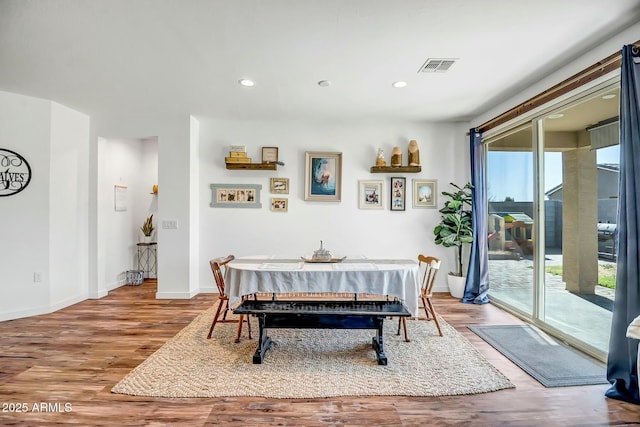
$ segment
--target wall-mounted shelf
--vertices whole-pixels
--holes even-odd
[[[370,170],[371,173],[398,173],[396,172],[405,173],[417,173],[421,172],[421,166],[399,166],[393,167],[395,166],[372,166]]]
[[[232,170],[248,169],[251,170],[277,170],[277,164],[273,163],[226,163],[226,168]]]

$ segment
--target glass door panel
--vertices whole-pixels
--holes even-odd
[[[528,317],[533,315],[533,294],[534,275],[532,230],[534,214],[534,162],[532,144],[532,126],[524,126],[516,131],[488,143],[487,160],[489,272],[490,284],[490,296],[492,300],[497,300]]]
[[[600,285],[601,280],[615,286],[614,237],[617,205],[617,185],[619,157],[615,155],[618,144],[618,134],[610,128],[603,132],[601,123],[611,123],[617,116],[617,90],[604,93],[600,93],[586,100],[548,115],[543,119],[544,139],[544,189],[545,235],[544,258],[544,295],[540,321],[558,331],[561,335],[578,342],[586,349],[591,349],[600,354],[607,353],[613,301],[613,290]],[[605,94],[616,95],[614,98],[602,99]]]

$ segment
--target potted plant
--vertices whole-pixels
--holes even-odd
[[[153,213],[151,216],[147,217],[142,227],[140,227],[140,228],[142,232],[145,237],[145,243],[149,243],[151,240],[151,236],[153,232],[154,229],[153,224]]]
[[[442,214],[440,223],[434,229],[435,239],[435,243],[447,247],[453,247],[457,248],[456,256],[457,266],[457,272],[449,272],[448,279],[449,288],[452,296],[459,298],[463,297],[466,278],[463,273],[463,245],[473,241],[472,218],[472,184],[468,183],[461,187],[453,183],[449,183],[457,190],[452,192],[443,191],[441,194],[447,198],[444,203],[444,207],[438,211]]]

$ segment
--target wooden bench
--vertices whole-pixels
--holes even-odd
[[[387,358],[384,352],[383,329],[384,318],[389,316],[398,317],[411,317],[405,305],[398,301],[334,301],[318,300],[314,301],[256,300],[246,299],[233,312],[237,314],[257,316],[259,323],[259,341],[257,349],[253,356],[253,364],[260,364],[264,360],[265,354],[272,344],[272,339],[266,335],[266,328],[349,329],[376,329],[377,333],[372,340],[372,345],[377,355],[378,364],[387,366]]]

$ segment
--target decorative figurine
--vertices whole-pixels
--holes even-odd
[[[323,248],[323,242],[321,239],[320,244],[320,249],[319,249],[313,252],[312,260],[317,261],[327,261],[332,259],[332,257],[329,250]]]
[[[408,148],[408,165],[411,166],[419,166],[420,164],[419,150],[418,145],[416,140],[410,140]]]
[[[402,166],[402,152],[400,148],[401,147],[395,146],[392,151],[391,162],[391,166],[393,167],[397,167]]]
[[[383,148],[378,148],[377,153],[376,166],[381,167],[383,167],[387,165],[386,161],[384,157],[384,153],[382,149]]]

